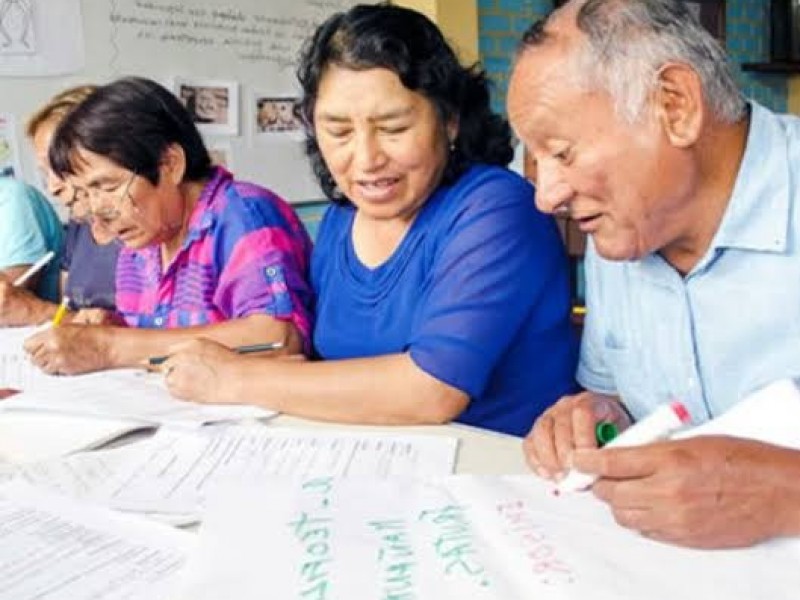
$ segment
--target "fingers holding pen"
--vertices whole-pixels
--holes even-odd
[[[615,398],[590,392],[583,392],[578,394],[564,397],[539,417],[524,442],[525,455],[531,468],[541,476],[550,479],[557,479],[571,467],[572,455],[575,450],[583,448],[591,449],[598,446],[596,427],[599,421],[609,421],[624,429],[630,422],[626,412]]]
[[[171,394],[178,398],[203,403],[228,403],[236,401],[235,395],[230,392],[234,388],[232,372],[236,363],[236,354],[224,345],[204,339],[197,339],[174,346],[159,368],[164,376],[165,382]]]

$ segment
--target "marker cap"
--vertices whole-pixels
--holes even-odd
[[[682,424],[687,424],[691,422],[691,416],[686,408],[682,402],[678,401],[674,401],[669,404],[672,410],[678,418]]]
[[[595,427],[595,433],[598,444],[600,448],[618,436],[619,432],[618,428],[615,423],[608,421],[599,421]]]

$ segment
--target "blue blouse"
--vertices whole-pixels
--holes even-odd
[[[341,359],[407,352],[423,371],[469,395],[470,401],[458,421],[517,435],[525,435],[538,415],[564,394],[575,391],[576,342],[569,321],[568,263],[554,221],[534,209],[534,189],[524,179],[500,167],[474,166],[452,185],[441,187],[428,199],[394,254],[378,268],[367,268],[358,260],[351,241],[355,207],[331,205],[323,219],[312,259],[312,282],[318,299],[314,341],[317,353],[324,359]]]

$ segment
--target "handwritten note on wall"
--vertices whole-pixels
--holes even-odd
[[[243,69],[260,68],[262,77],[267,79],[276,72],[293,70],[301,44],[321,21],[333,13],[345,10],[354,4],[354,0],[302,0],[271,2],[260,0],[240,0],[234,3],[218,3],[211,0],[187,0],[182,2],[155,0],[118,0],[110,4],[108,15],[115,51],[109,57],[112,71],[124,71],[143,56],[151,58],[169,52],[171,65],[190,59],[195,71],[200,63],[213,71],[218,64],[228,73],[237,73],[237,79],[242,79]]]
[[[795,566],[800,554],[800,542],[775,542],[747,550],[703,551],[680,548],[654,542],[616,525],[605,507],[590,494],[555,497],[548,486],[530,476],[500,477],[460,476],[412,481],[360,481],[320,477],[297,483],[275,480],[260,487],[232,487],[210,504],[200,535],[200,545],[186,572],[181,599],[204,600],[225,596],[245,600],[261,599],[268,590],[271,598],[325,600],[462,598],[494,600],[516,598],[621,600],[723,597],[729,600],[760,598],[787,600],[795,598],[800,575]]]

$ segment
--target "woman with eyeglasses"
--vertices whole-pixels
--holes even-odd
[[[155,82],[140,78],[124,78],[99,88],[60,123],[48,152],[52,171],[70,185],[74,201],[85,208],[84,216],[122,242],[116,273],[116,311],[125,326],[62,325],[33,336],[24,344],[34,363],[48,373],[71,374],[110,368],[140,366],[150,357],[168,354],[176,343],[201,336],[231,347],[253,344],[283,344],[282,353],[298,353],[309,348],[311,291],[306,279],[311,241],[291,207],[267,189],[233,179],[230,173],[211,164],[209,154],[189,113],[175,96]]]
[[[67,313],[65,321],[92,322],[105,316],[97,310],[113,310],[115,306],[115,273],[119,245],[110,233],[87,219],[84,208],[75,199],[71,188],[50,170],[47,154],[54,131],[63,118],[95,90],[97,86],[83,85],[67,89],[57,94],[30,117],[26,126],[26,132],[33,145],[43,184],[51,196],[61,202],[70,211],[61,259],[58,297],[52,301],[38,296],[23,286],[16,286],[0,281],[0,325],[36,325],[52,319],[58,309],[61,295],[69,297],[69,308],[81,311]],[[54,260],[51,267],[58,271],[59,262]]]

